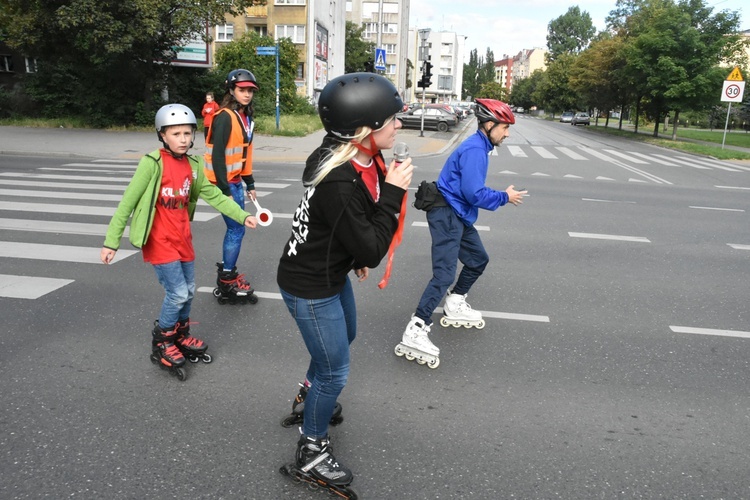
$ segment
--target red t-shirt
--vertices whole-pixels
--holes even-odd
[[[156,200],[154,221],[148,238],[142,249],[144,261],[156,265],[177,261],[186,262],[195,260],[188,209],[190,192],[190,188],[193,181],[192,170],[186,156],[178,160],[162,148],[161,155],[163,166],[163,170],[160,189]]]
[[[204,119],[204,128],[208,128],[212,122],[214,114],[220,109],[220,105],[215,101],[209,103],[208,102],[204,104],[203,108],[201,113]]]
[[[378,203],[380,195],[380,188],[377,170],[377,166],[373,160],[366,166],[361,164],[352,158],[351,163],[359,174],[360,173],[361,177],[368,189],[374,201]]]

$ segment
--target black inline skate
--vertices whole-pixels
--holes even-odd
[[[196,363],[199,361],[206,363],[211,363],[213,359],[211,355],[207,353],[208,345],[203,341],[190,335],[190,322],[187,318],[185,321],[178,321],[176,326],[177,334],[174,343],[183,355],[186,358],[192,363]]]
[[[183,381],[187,379],[187,374],[183,367],[186,363],[186,359],[174,343],[177,336],[177,328],[176,326],[171,329],[162,329],[156,320],[152,335],[152,352],[150,356],[150,360],[164,369],[168,370],[171,374],[176,376],[179,380]]]
[[[242,304],[247,303],[254,304],[258,302],[258,297],[254,294],[254,290],[244,278],[244,274],[238,274],[236,266],[230,271],[224,271],[223,267],[223,263],[215,263],[218,269],[217,274],[217,287],[213,290],[213,294],[218,300],[219,304]]]
[[[312,489],[324,489],[332,496],[337,496],[344,499],[357,500],[359,495],[350,485],[353,480],[353,475],[351,471],[337,462],[334,456],[328,438],[318,439],[302,435],[298,442],[295,462],[282,466],[279,471],[284,475],[291,477],[294,482],[305,483]]]
[[[289,428],[296,425],[302,424],[304,420],[304,404],[309,388],[302,383],[300,383],[300,389],[292,404],[292,413],[281,420],[282,427]],[[344,418],[342,414],[342,406],[337,402],[336,402],[333,413],[329,422],[330,425],[335,426],[340,424],[343,422]]]

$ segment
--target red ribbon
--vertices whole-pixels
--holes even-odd
[[[384,289],[387,285],[390,277],[395,250],[401,244],[407,206],[408,192],[403,195],[397,228],[388,250],[388,258],[384,275],[378,285],[379,289]]]

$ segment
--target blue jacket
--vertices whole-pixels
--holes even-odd
[[[489,163],[488,154],[495,148],[485,134],[478,130],[475,134],[469,137],[455,149],[446,162],[437,181],[438,188],[445,199],[465,225],[470,226],[476,222],[478,215],[478,209],[495,210],[508,202],[508,194],[504,191],[497,191],[485,186]]]

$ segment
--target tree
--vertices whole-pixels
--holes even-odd
[[[464,65],[462,98],[466,99],[469,96],[478,96],[482,85],[494,82],[495,77],[494,60],[494,54],[488,46],[486,53],[486,58],[479,57],[476,49],[470,51],[469,63]]]
[[[574,6],[569,8],[566,14],[550,21],[548,25],[547,43],[548,51],[547,57],[549,62],[555,61],[559,57],[564,54],[577,54],[581,52],[586,48],[596,32],[592,22],[591,17],[587,11],[582,12],[578,6]]]
[[[508,98],[508,92],[506,88],[499,83],[493,81],[493,82],[486,83],[481,86],[479,91],[475,97],[484,98],[495,99],[500,101],[507,102]]]
[[[536,104],[550,109],[554,112],[559,111],[578,109],[582,107],[579,95],[570,85],[570,78],[571,68],[579,56],[567,54],[560,54],[557,59],[549,64],[545,72],[540,75],[539,80],[531,97]]]
[[[0,0],[0,28],[7,33],[9,46],[40,60],[33,90],[46,106],[46,114],[84,115],[99,124],[134,122],[141,107],[148,116],[159,102],[159,97],[174,73],[171,64],[176,55],[175,48],[194,38],[207,38],[207,26],[223,23],[226,13],[237,15],[246,7],[266,0],[206,0],[199,2],[185,2],[178,0],[67,0],[31,2],[24,0]]]
[[[540,104],[533,97],[536,93],[539,85],[545,74],[545,72],[541,70],[535,70],[530,76],[515,83],[512,88],[509,100],[514,106],[520,106],[529,109]]]
[[[374,64],[375,43],[366,41],[362,38],[363,28],[350,21],[346,21],[346,31],[345,35],[346,39],[345,45],[346,49],[345,56],[345,72],[348,73],[366,71],[367,63]]]

